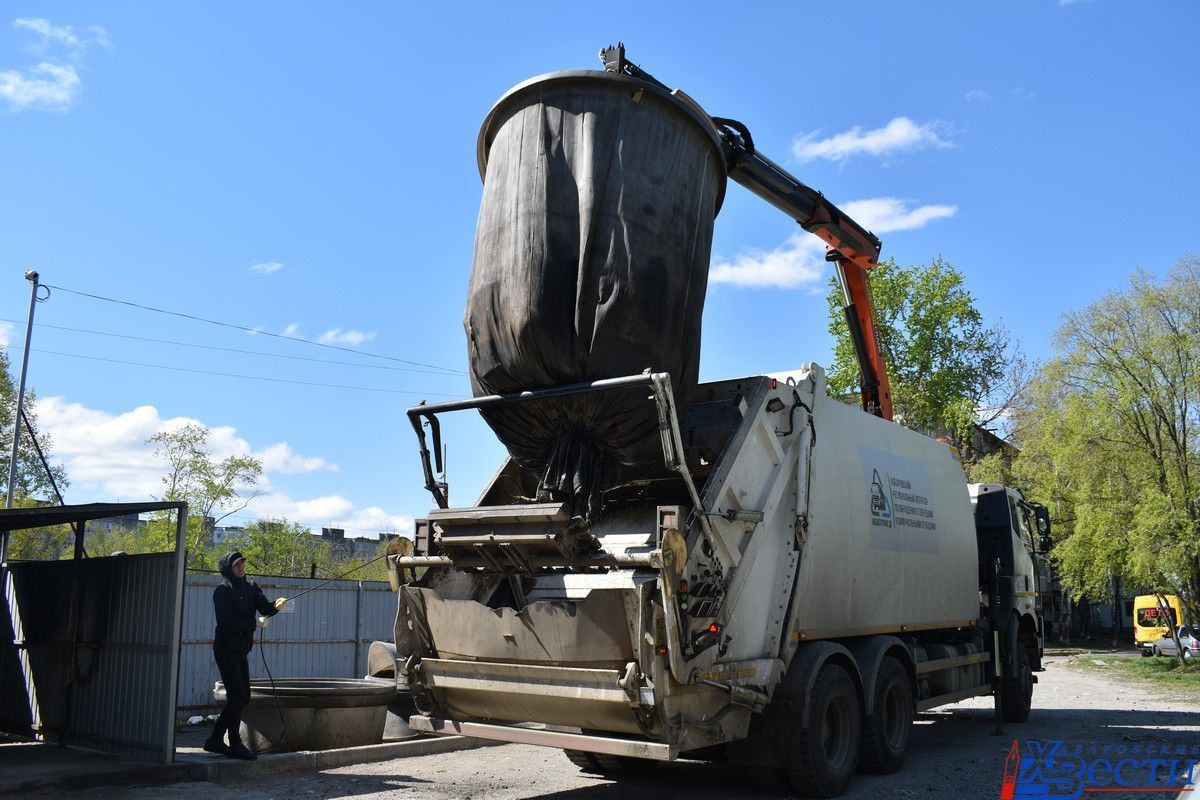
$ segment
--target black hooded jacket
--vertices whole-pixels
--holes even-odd
[[[245,656],[251,652],[256,625],[255,610],[266,617],[279,613],[254,581],[235,577],[232,570],[234,561],[243,556],[236,551],[222,556],[219,562],[219,572],[226,579],[214,589],[213,600],[216,619],[216,628],[214,638],[214,648],[220,648]]]

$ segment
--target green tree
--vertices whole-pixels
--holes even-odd
[[[36,410],[36,393],[27,387],[17,464],[13,505],[18,508],[58,503],[53,489],[55,482],[61,492],[70,485],[64,466],[53,463],[51,438],[39,428]],[[14,530],[10,533],[8,555],[11,560],[56,559],[74,552],[70,528],[65,525],[46,528]],[[0,494],[6,495],[17,402],[17,385],[11,373],[9,357],[5,349],[0,348],[0,450],[4,451],[0,465]],[[50,466],[48,474],[34,446],[35,439]]]
[[[211,568],[214,562],[205,545],[212,528],[229,515],[243,510],[258,493],[257,488],[262,472],[261,462],[250,456],[231,455],[219,460],[209,450],[210,431],[202,425],[191,423],[180,428],[155,434],[147,442],[156,445],[155,455],[167,463],[168,470],[162,479],[165,489],[162,501],[185,501],[189,504],[188,537],[188,568]],[[156,521],[158,527],[171,524],[164,518]]]
[[[117,552],[132,554],[157,553],[173,551],[175,542],[175,528],[173,522],[166,526],[150,524],[130,528],[120,527],[106,528],[94,523],[87,525],[85,543],[87,553],[93,556],[107,556]]]
[[[21,498],[36,498],[44,502],[56,502],[51,479],[38,456],[33,443],[35,438],[48,462],[52,462],[52,440],[38,426],[36,410],[36,393],[27,387],[24,405],[24,415],[29,425],[22,421],[20,446],[18,452],[14,496],[14,505]],[[8,470],[11,457],[17,399],[17,386],[11,374],[9,357],[5,349],[0,349],[0,448],[3,452],[2,468],[0,472],[0,492],[7,493]],[[60,491],[64,491],[69,484],[65,469],[60,465],[51,464],[51,473]]]
[[[1013,456],[1008,452],[993,452],[963,464],[970,483],[996,483],[1011,486],[1021,485],[1020,479],[1015,474],[1012,462]]]
[[[346,580],[388,580],[387,563],[375,558],[386,553],[387,542],[382,540],[371,557],[346,557],[347,549],[313,534],[302,524],[280,518],[257,520],[245,528],[241,536],[229,543],[228,550],[236,549],[243,553],[257,574],[299,577],[310,577],[315,565],[315,576],[323,579],[345,575]]]
[[[28,560],[54,560],[73,557],[74,538],[73,529],[68,524],[43,527],[12,530],[9,534],[8,558],[13,561]],[[46,504],[27,497],[14,498],[14,508],[29,508]]]
[[[1026,374],[1024,361],[1006,331],[999,325],[988,327],[964,283],[964,275],[939,256],[928,265],[900,266],[893,260],[884,261],[868,275],[875,313],[875,328],[885,357],[896,418],[907,427],[927,432],[949,434],[964,461],[973,455],[966,451],[972,425],[1002,424]],[[857,393],[861,379],[856,355],[843,312],[841,290],[834,284],[829,297],[829,332],[836,338],[834,362],[828,372],[829,389],[835,394]]]
[[[246,527],[241,535],[231,543],[229,549],[236,549],[243,553],[257,574],[301,577],[309,577],[311,564],[323,559],[323,542],[302,525],[283,518],[257,520]]]
[[[326,565],[317,564],[320,570],[323,565],[330,575],[345,575],[347,580],[380,581],[388,581],[388,569],[386,560],[380,557],[386,555],[388,541],[381,540],[374,553],[368,557],[355,557],[342,561],[333,559]]]
[[[1192,619],[1200,610],[1200,321],[1200,258],[1183,258],[1163,280],[1141,271],[1131,278],[1128,287],[1066,317],[1056,339],[1057,356],[1041,370],[1015,420],[1022,451],[1014,467],[1059,518],[1053,554],[1062,575],[1076,593],[1104,597],[1111,575],[1119,575],[1127,584],[1180,594]]]

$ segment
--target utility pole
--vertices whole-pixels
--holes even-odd
[[[25,350],[20,360],[20,380],[17,386],[17,414],[12,421],[12,458],[8,465],[8,492],[4,505],[5,509],[11,509],[12,503],[13,483],[17,483],[17,450],[20,443],[20,419],[25,408],[25,373],[29,371],[29,338],[34,329],[34,310],[37,306],[37,272],[30,270],[24,274],[26,280],[33,284],[29,296],[29,321],[25,325]]]
[[[9,467],[5,509],[11,509],[13,503],[22,416],[31,335],[40,277],[36,271],[30,270],[25,273],[25,278],[32,283],[31,295],[17,397],[11,456]],[[7,552],[0,555],[0,560],[6,560]]]

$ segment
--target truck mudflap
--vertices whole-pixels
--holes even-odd
[[[536,720],[543,723],[591,730],[635,734],[641,733],[634,708],[643,701],[654,702],[650,689],[622,688],[622,673],[618,670],[544,666],[521,663],[503,663],[424,658],[417,667],[419,685],[432,696],[435,706],[452,719],[467,720],[473,719],[519,721]]]
[[[678,757],[678,750],[674,746],[658,742],[565,732],[538,727],[531,727],[448,720],[424,715],[417,715],[410,718],[410,724],[414,731],[444,735],[460,735],[505,742],[526,744],[603,754],[655,760],[673,760]]]

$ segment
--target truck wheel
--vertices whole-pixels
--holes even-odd
[[[825,664],[819,673],[797,729],[795,768],[787,770],[788,782],[793,791],[808,797],[835,797],[844,793],[851,783],[857,762],[861,736],[860,720],[861,716],[860,702],[854,685],[846,671],[835,664]]]
[[[1017,642],[1014,653],[1014,674],[1005,675],[1002,681],[1001,707],[1004,721],[1020,723],[1025,721],[1030,714],[1033,687],[1032,672],[1028,655],[1024,643]]]
[[[874,713],[864,719],[858,769],[862,772],[874,774],[891,774],[902,768],[906,757],[911,731],[913,715],[912,689],[907,672],[899,661],[892,657],[887,657],[882,662],[875,682],[874,697]]]
[[[595,772],[610,774],[641,774],[657,768],[659,761],[628,756],[564,750],[570,760],[583,768]],[[588,760],[591,766],[585,767],[570,754],[576,753]],[[584,729],[583,733],[589,735],[608,735],[601,731]]]
[[[564,749],[563,753],[572,763],[584,771],[593,772],[601,772],[600,766],[596,761],[593,754],[587,752],[574,750]]]

